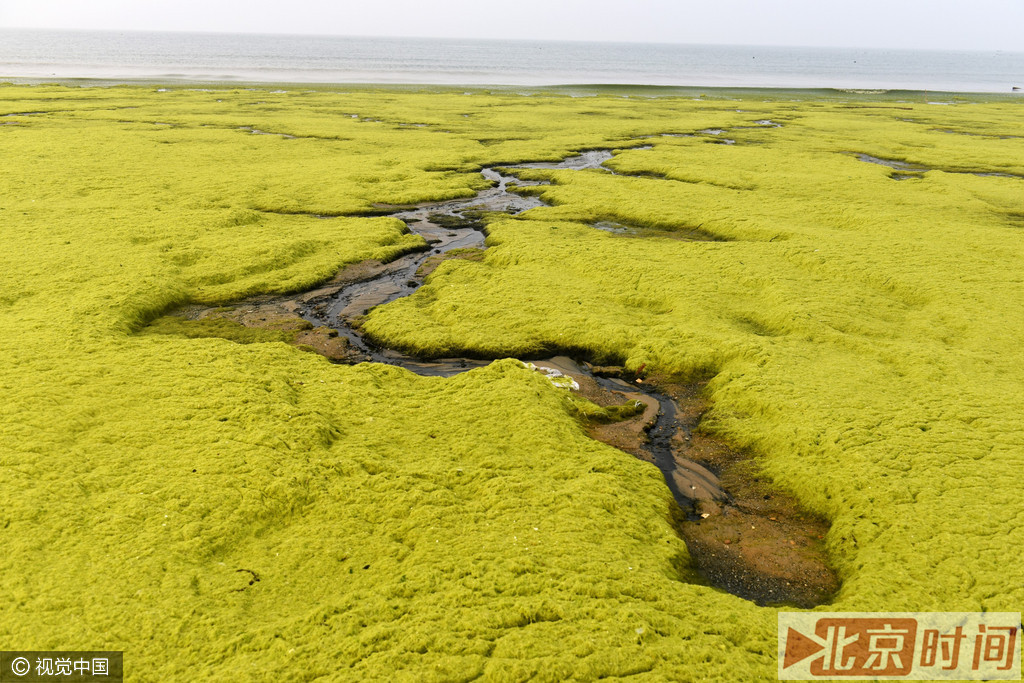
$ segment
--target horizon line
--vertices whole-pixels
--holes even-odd
[[[791,49],[846,50],[902,52],[980,53],[1024,54],[1024,50],[1015,50],[999,48],[980,48],[900,47],[855,45],[826,45],[779,43],[678,42],[623,40],[600,40],[572,38],[560,38],[486,37],[364,34],[351,34],[308,32],[274,32],[241,30],[235,31],[216,29],[161,29],[139,28],[79,28],[32,26],[0,26],[0,31],[44,31],[68,33],[121,33],[179,35],[246,36],[309,38],[461,41],[473,42],[520,43],[542,43],[561,44],[566,43],[687,47],[709,47]]]

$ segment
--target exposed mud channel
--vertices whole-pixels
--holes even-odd
[[[829,525],[801,510],[796,500],[771,486],[750,456],[701,430],[701,418],[707,409],[703,382],[684,384],[656,375],[640,377],[620,367],[590,365],[585,358],[528,359],[533,366],[600,406],[628,406],[619,422],[588,424],[590,436],[659,467],[678,506],[671,515],[699,573],[712,585],[760,604],[789,604],[807,608],[830,601],[840,583],[827,562],[823,540]],[[348,266],[319,288],[297,295],[255,298],[217,308],[192,306],[155,321],[147,332],[229,337],[240,341],[281,340],[320,354],[337,363],[377,362],[397,365],[422,375],[448,376],[488,364],[490,360],[463,358],[416,358],[372,344],[359,332],[359,321],[369,309],[413,293],[445,258],[482,259],[487,215],[496,212],[515,214],[544,204],[536,197],[509,188],[543,184],[515,179],[517,168],[596,169],[613,156],[610,150],[590,150],[556,163],[522,164],[481,170],[493,186],[472,198],[405,207],[379,206],[425,239],[427,248],[386,263],[370,261]],[[645,235],[644,230],[616,223],[599,223],[594,226],[624,237]]]
[[[893,180],[921,179],[928,171],[941,170],[947,173],[972,175],[980,177],[994,177],[1020,179],[1024,179],[1021,175],[1011,173],[992,171],[976,171],[957,169],[939,169],[899,160],[881,158],[862,153],[853,153],[856,158],[863,162],[884,166],[893,169],[889,177]]]

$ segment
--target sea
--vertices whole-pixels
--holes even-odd
[[[150,32],[59,31],[27,29],[0,29],[0,80],[19,82],[62,82],[83,80],[97,82],[230,82],[242,84],[400,84],[528,87],[533,86],[608,85],[746,88],[822,88],[860,90],[907,90],[976,93],[1010,93],[1024,86],[1024,52],[888,50],[872,49],[446,39]]]

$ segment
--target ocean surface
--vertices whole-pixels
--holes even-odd
[[[229,34],[57,31],[0,29],[0,80],[61,81],[73,79],[264,83],[342,84],[351,83],[538,86],[618,84],[665,86],[919,90],[962,92],[1011,92],[1014,86],[1024,88],[1024,52],[973,52],[568,42],[506,41]]]

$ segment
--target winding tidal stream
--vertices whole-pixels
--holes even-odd
[[[590,434],[658,467],[679,508],[671,514],[699,572],[713,585],[761,604],[785,603],[808,607],[829,601],[839,582],[828,565],[821,541],[828,525],[801,512],[798,504],[754,477],[735,477],[734,472],[748,472],[749,457],[700,432],[698,425],[707,406],[701,397],[702,384],[656,386],[620,368],[594,367],[584,360],[559,357],[543,360],[532,359],[533,366],[551,376],[568,376],[585,397],[604,406],[634,401],[639,416],[620,424],[591,427]],[[476,254],[486,248],[483,215],[492,211],[514,215],[545,204],[539,198],[509,191],[510,182],[520,187],[547,183],[519,180],[512,174],[518,169],[598,169],[614,155],[608,149],[595,149],[555,162],[522,164],[481,170],[492,186],[472,198],[431,203],[410,207],[381,207],[425,239],[428,248],[384,264],[369,262],[345,269],[332,284],[304,294],[240,302],[235,313],[223,314],[224,308],[185,311],[186,318],[229,317],[248,326],[261,326],[257,321],[302,316],[298,322],[313,328],[303,340],[317,338],[312,347],[337,362],[377,362],[400,366],[421,375],[449,376],[489,364],[489,360],[462,358],[421,359],[375,345],[361,335],[356,322],[372,308],[414,293],[429,273],[446,257]],[[619,235],[634,232],[628,225],[603,222],[593,226]],[[733,481],[735,490],[726,491],[718,475]]]
[[[372,308],[413,293],[422,281],[422,268],[429,259],[459,248],[486,248],[483,227],[476,216],[480,212],[505,212],[513,215],[544,204],[539,198],[511,193],[507,186],[511,181],[521,186],[540,183],[524,183],[493,168],[484,168],[481,173],[494,185],[471,199],[434,203],[393,213],[433,248],[429,251],[411,254],[394,261],[368,279],[351,284],[327,296],[310,301],[297,312],[309,322],[337,330],[368,361],[395,364],[422,375],[450,376],[491,362],[464,358],[422,360],[395,351],[374,346],[361,336],[352,322]],[[622,393],[644,393],[658,403],[657,420],[647,428],[649,437],[644,447],[653,463],[658,466],[678,503],[684,510],[691,509],[697,497],[725,501],[728,497],[713,474],[695,462],[676,463],[669,441],[680,428],[672,400],[641,382],[630,385],[620,379],[596,376],[587,366],[563,357],[535,363],[540,367],[572,377],[586,375],[607,391]],[[612,155],[611,150],[589,150],[560,162],[525,164],[503,167],[508,170],[538,168],[583,170],[600,168]],[[608,230],[619,232],[629,229],[612,223]]]

